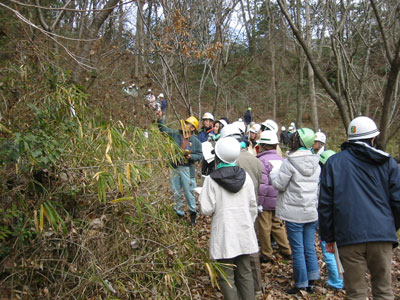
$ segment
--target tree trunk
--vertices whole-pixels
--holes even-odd
[[[83,37],[86,39],[95,39],[98,35],[99,31],[101,27],[117,5],[121,0],[109,0],[99,12],[94,16],[91,24],[88,29],[85,33]],[[90,57],[90,52],[93,42],[86,41],[83,44],[82,48],[80,49],[78,57],[86,58]],[[79,82],[79,78],[81,74],[82,70],[81,66],[75,68],[72,78],[74,82]]]
[[[136,48],[135,54],[136,54],[134,58],[135,69],[134,74],[136,78],[139,78],[140,73],[142,68],[141,67],[141,61],[140,57],[142,53],[143,49],[143,25],[142,12],[144,4],[144,1],[140,0],[137,3],[136,24],[135,50]]]
[[[319,67],[313,56],[311,51],[302,37],[298,29],[292,20],[286,9],[286,5],[281,1],[283,0],[278,0],[278,4],[281,10],[289,24],[290,28],[292,29],[293,33],[303,49],[312,67],[314,72],[321,84],[325,90],[330,96],[335,103],[338,108],[344,127],[345,132],[347,132],[347,129],[350,122],[350,118],[346,105],[341,97],[330,84]]]
[[[314,72],[311,65],[309,61],[307,62],[307,66],[309,85],[309,90],[310,94],[309,94],[311,106],[312,118],[313,128],[316,132],[319,128],[319,124],[316,97],[314,79]],[[312,40],[311,29],[310,12],[309,1],[307,0],[305,1],[306,9],[306,31],[307,43],[309,48],[312,49]]]
[[[268,30],[268,41],[271,59],[271,83],[270,81],[271,90],[272,96],[271,94],[272,102],[272,117],[275,121],[276,120],[277,114],[277,99],[276,76],[276,67],[275,63],[276,55],[275,46],[273,38],[273,30],[275,21],[273,12],[272,11],[270,5],[270,1],[268,0],[266,4],[267,4],[267,9],[269,17]]]

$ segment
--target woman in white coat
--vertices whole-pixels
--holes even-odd
[[[311,129],[305,128],[298,129],[291,137],[290,150],[288,157],[284,160],[280,169],[276,172],[272,171],[270,174],[272,184],[279,192],[276,207],[276,217],[286,221],[286,226],[289,242],[292,250],[293,262],[294,287],[285,291],[289,294],[295,294],[303,290],[311,293],[315,290],[313,289],[314,281],[319,278],[318,262],[315,249],[315,236],[318,217],[317,209],[318,201],[318,186],[320,173],[319,156],[312,153],[311,148],[314,142],[315,134]]]
[[[205,179],[199,199],[202,215],[212,216],[210,246],[210,257],[222,263],[235,265],[233,267],[224,265],[223,267],[226,277],[220,274],[219,282],[225,299],[244,300],[251,300],[255,298],[252,273],[250,263],[250,254],[258,252],[258,248],[254,225],[257,214],[257,206],[253,183],[249,175],[242,169],[236,165],[236,161],[240,154],[240,145],[238,141],[230,136],[217,141],[215,149],[217,165],[215,171]]]

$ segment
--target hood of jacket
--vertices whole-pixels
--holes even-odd
[[[310,150],[298,150],[293,153],[289,154],[288,159],[293,166],[298,170],[301,175],[308,177],[313,175],[319,167],[319,161],[320,159],[318,155],[312,154]]]
[[[363,142],[358,141],[354,142],[347,141],[341,145],[341,150],[348,150],[355,158],[365,162],[374,163],[372,164],[380,165],[386,162],[390,158],[389,154],[383,151],[374,148],[367,144]]]
[[[210,175],[212,179],[225,189],[233,193],[237,193],[243,186],[245,182],[246,178],[246,172],[241,168],[237,166],[231,166],[229,167],[224,167],[217,169],[213,172]]]

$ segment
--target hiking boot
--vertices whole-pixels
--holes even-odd
[[[311,294],[315,293],[315,290],[314,285],[311,285],[306,288],[306,292]]]
[[[284,254],[281,253],[282,258],[285,260],[292,260],[292,255]]]
[[[179,219],[183,219],[184,217],[184,213],[183,215],[178,213],[178,212],[175,211],[176,215],[178,218]]]
[[[307,291],[306,289],[308,288],[301,288],[293,287],[287,290],[285,290],[285,293],[292,295],[294,295],[300,292],[301,291]]]
[[[315,293],[315,280],[309,280],[308,283],[308,287],[306,289],[307,292],[310,293]]]
[[[265,258],[261,256],[260,257],[259,259],[261,264],[272,263],[273,263],[273,260],[266,258]]]
[[[196,221],[197,213],[195,212],[190,212],[190,222],[193,227],[196,223]]]

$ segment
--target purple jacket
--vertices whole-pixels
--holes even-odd
[[[276,203],[278,192],[272,185],[269,174],[272,170],[273,166],[270,161],[283,161],[282,157],[278,155],[276,150],[269,150],[258,154],[257,157],[260,161],[262,165],[262,176],[258,196],[258,205],[262,205],[264,211],[271,210],[275,210]]]

